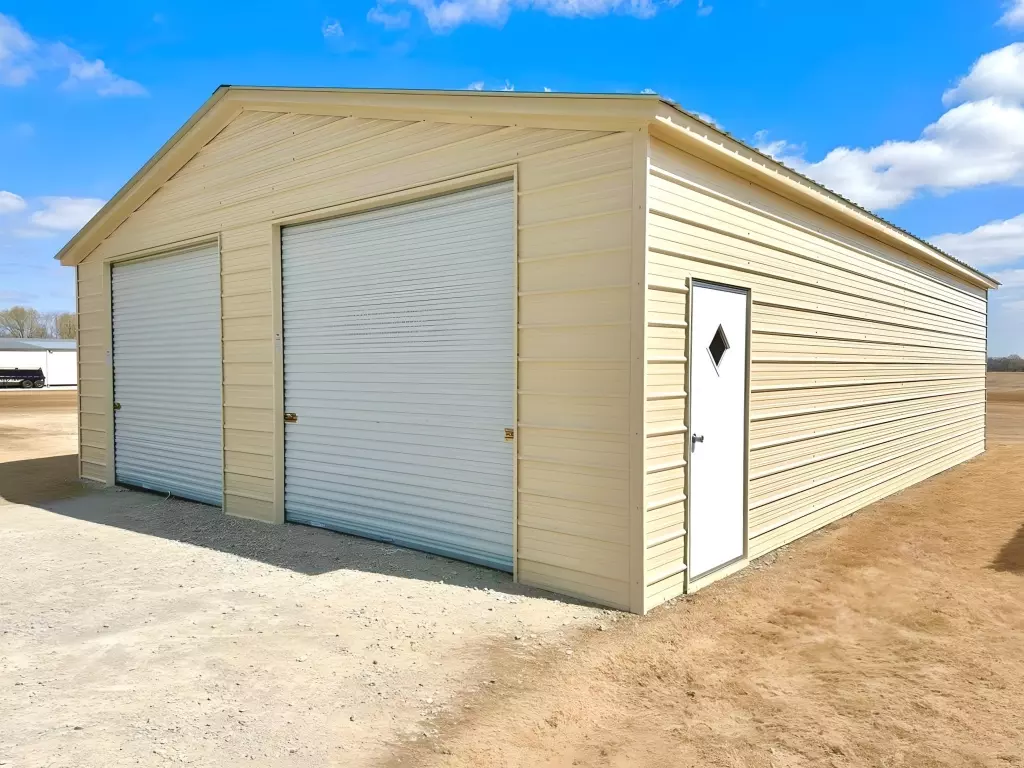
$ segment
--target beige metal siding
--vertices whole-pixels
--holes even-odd
[[[113,469],[108,451],[112,448],[112,435],[107,427],[110,416],[111,395],[109,374],[110,330],[110,299],[105,285],[103,263],[89,262],[77,266],[77,288],[79,319],[79,400],[80,474],[84,478],[106,483]]]
[[[275,389],[273,221],[484,170],[516,165],[519,186],[518,571],[521,581],[629,609],[628,570],[629,379],[632,168],[633,137],[629,134],[493,125],[437,123],[244,111],[95,250],[79,268],[83,303],[102,295],[103,262],[220,233],[222,250],[225,456],[225,506],[229,513],[274,521],[278,516]],[[83,400],[83,413],[96,415],[87,437],[83,427],[83,474],[103,478],[108,460],[104,450],[109,404],[102,375]],[[101,363],[109,339],[109,310],[98,305],[83,338],[83,361]]]
[[[687,274],[675,260],[660,253],[649,252],[646,303],[647,318],[645,454],[646,470],[645,519],[645,597],[648,609],[682,592],[685,578],[686,552],[685,518],[686,506],[686,400],[687,394],[686,359],[687,307],[688,297]]]
[[[984,448],[984,397],[986,293],[655,139],[651,145],[648,311],[648,607],[682,592],[682,579],[653,583],[657,568],[678,564],[684,549],[661,543],[650,533],[681,524],[683,504],[675,515],[661,513],[658,503],[683,490],[683,468],[665,469],[683,449],[684,369],[653,362],[683,355],[686,276],[749,287],[753,292],[751,368],[750,557],[757,557],[876,500],[980,453]]]
[[[629,388],[632,165],[632,136],[615,134],[575,149],[523,160],[519,166],[519,439],[518,574],[522,581],[624,608],[630,608],[628,505],[629,445]]]

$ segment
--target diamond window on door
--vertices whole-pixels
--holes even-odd
[[[717,371],[726,352],[731,347],[723,329],[722,325],[719,325],[708,347],[708,351]]]

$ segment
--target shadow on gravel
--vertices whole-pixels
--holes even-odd
[[[37,505],[86,493],[88,489],[78,478],[78,454],[66,454],[42,458],[0,463],[0,499],[15,504]]]
[[[509,574],[380,542],[298,524],[275,525],[224,515],[219,508],[153,493],[123,488],[102,488],[77,480],[77,456],[73,454],[39,459],[0,463],[0,498],[14,504],[25,504],[70,518],[219,551],[307,575],[317,575],[344,569],[438,582],[476,589],[489,589],[508,594],[535,596],[570,604],[583,602],[515,584]],[[129,549],[124,557],[133,557]]]
[[[1014,537],[1003,546],[991,567],[995,570],[1001,572],[1024,573],[1024,524],[1022,524]]]

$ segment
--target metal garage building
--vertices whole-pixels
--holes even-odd
[[[77,383],[77,353],[75,340],[71,339],[5,338],[0,338],[0,368],[41,369],[45,378],[46,386],[61,386],[74,387]]]
[[[95,480],[143,486],[222,506],[227,514],[333,528],[512,571],[520,581],[637,612],[708,583],[766,552],[983,451],[988,278],[656,97],[333,90],[222,87],[58,255],[77,269],[81,362],[81,475]]]

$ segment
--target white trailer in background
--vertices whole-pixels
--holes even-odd
[[[4,338],[0,338],[0,369],[14,368],[25,369],[41,369],[45,378],[47,387],[77,387],[77,345],[75,340]]]

